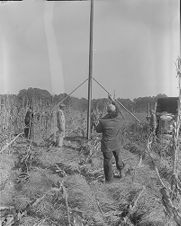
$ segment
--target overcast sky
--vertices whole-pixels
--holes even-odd
[[[178,95],[177,80],[175,66],[175,62],[179,54],[179,0],[95,0],[94,23],[94,49],[93,76],[105,86],[107,90],[113,94],[115,89],[116,97],[127,98],[135,98],[141,96],[152,96],[160,93],[164,93],[170,96]],[[19,90],[30,87],[34,87],[46,89],[53,94],[58,94],[64,92],[68,93],[84,80],[88,77],[89,24],[90,1],[86,2],[72,1],[46,2],[42,0],[25,0],[22,2],[12,2],[0,4],[0,93],[17,93]],[[103,97],[107,97],[106,93],[93,82],[93,98]],[[73,94],[79,97],[87,97],[86,85]]]

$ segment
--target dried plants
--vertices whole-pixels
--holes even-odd
[[[180,139],[179,135],[180,127],[180,101],[179,106],[178,116],[174,125],[173,133],[169,144],[163,148],[155,137],[155,133],[150,133],[148,125],[145,122],[140,125],[130,124],[123,123],[122,132],[122,142],[123,144],[122,155],[129,172],[126,177],[111,184],[104,184],[103,179],[102,154],[100,151],[100,136],[94,133],[90,142],[84,139],[86,129],[85,114],[77,112],[67,111],[67,138],[64,148],[60,150],[51,146],[53,125],[53,117],[50,104],[44,105],[42,101],[33,101],[34,117],[34,142],[23,139],[24,117],[28,103],[25,99],[22,107],[15,103],[15,97],[10,97],[6,96],[1,98],[1,112],[0,116],[1,122],[0,128],[1,132],[0,139],[1,142],[0,153],[2,160],[14,156],[13,163],[7,170],[8,172],[6,179],[1,178],[0,190],[6,189],[11,195],[6,205],[0,207],[0,211],[4,226],[15,224],[20,225],[39,225],[92,226],[99,225],[122,226],[165,225],[169,226],[174,225],[181,225],[181,206],[180,202],[181,194],[181,178],[179,166],[180,162]],[[181,63],[180,58],[177,63],[177,73],[180,81],[181,72],[180,67]]]

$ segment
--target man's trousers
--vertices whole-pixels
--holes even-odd
[[[26,139],[31,139],[32,137],[32,128],[31,127],[27,127],[27,125],[24,129],[24,135]]]
[[[105,181],[107,182],[111,182],[113,180],[112,163],[112,157],[114,156],[116,163],[116,167],[120,173],[124,166],[124,164],[121,158],[120,154],[120,150],[116,150],[114,151],[107,151],[103,152],[104,162],[104,167]]]
[[[65,138],[65,133],[59,130],[56,132],[56,138],[55,136],[56,140],[56,146],[58,147],[62,147],[63,146],[64,136]]]

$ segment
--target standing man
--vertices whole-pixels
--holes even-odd
[[[157,135],[157,128],[158,124],[157,123],[157,119],[155,110],[151,109],[150,112],[150,129],[153,134],[153,135]]]
[[[60,104],[56,113],[56,127],[57,127],[54,136],[55,134],[55,141],[56,139],[55,146],[60,147],[64,146],[63,145],[63,141],[65,136],[65,118],[63,110],[65,107],[65,105],[64,104]]]
[[[26,139],[28,139],[32,138],[33,121],[33,111],[31,106],[30,106],[27,111],[25,116],[24,123],[25,121],[24,135]]]
[[[120,155],[121,143],[121,126],[122,128],[121,120],[121,116],[118,111],[118,107],[115,104],[114,100],[109,95],[109,99],[113,102],[107,106],[107,113],[103,118],[99,120],[99,122],[96,127],[96,131],[99,133],[102,133],[101,148],[102,154],[103,152],[104,162],[104,166],[105,182],[112,182],[113,178],[112,165],[112,158],[114,155],[114,157],[116,161],[116,166],[118,170],[120,173],[120,177],[125,177],[124,172],[123,167],[124,169],[124,164],[122,160]]]

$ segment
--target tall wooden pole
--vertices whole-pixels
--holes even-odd
[[[94,8],[93,1],[95,0],[89,0],[91,1],[90,14],[90,34],[89,51],[89,69],[88,86],[88,103],[87,120],[87,139],[90,139],[91,131],[91,108],[92,92],[92,79],[93,63],[93,22]]]
[[[179,58],[180,56],[179,61],[181,58],[181,0],[180,0],[180,4],[179,19],[180,19],[179,22],[179,45],[180,43],[179,48],[179,54],[180,54]],[[179,83],[179,104],[181,104],[181,79],[180,75],[178,75]]]
[[[179,36],[180,40],[180,58],[181,56],[181,0],[180,1],[180,21],[178,22],[180,22],[179,26],[180,30],[180,38]]]

